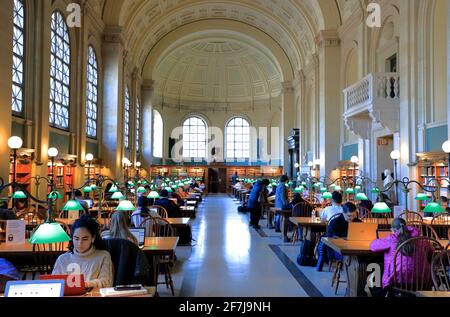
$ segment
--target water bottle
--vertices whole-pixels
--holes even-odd
[[[311,220],[314,222],[316,219],[316,214],[315,210],[312,210],[311,215]]]

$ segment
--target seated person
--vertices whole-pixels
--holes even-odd
[[[396,268],[394,268],[394,256],[398,246],[408,239],[415,237],[420,236],[419,230],[411,226],[408,226],[405,220],[401,218],[394,218],[391,229],[392,234],[384,238],[373,240],[369,248],[374,252],[384,252],[384,270],[382,280],[382,288],[373,287],[368,289],[373,296],[386,296],[388,293],[394,282],[394,269],[395,269],[399,278],[407,276],[411,277],[414,273],[412,272],[414,265],[420,265],[418,272],[430,272],[428,275],[431,279],[431,272],[430,264],[427,259],[427,253],[429,254],[433,252],[433,248],[430,243],[426,243],[420,248],[415,249],[418,250],[423,250],[423,254],[419,254],[412,257],[412,252],[415,251],[411,248],[404,248],[401,253],[405,261],[407,256],[409,261],[408,265],[399,263]],[[415,259],[420,263],[411,263]],[[400,260],[400,255],[398,255],[396,260]]]
[[[137,209],[133,212],[131,217],[133,226],[135,227],[139,227],[146,217],[150,216],[151,213],[149,209],[150,199],[143,195],[138,198],[138,205]]]
[[[306,203],[306,202],[302,197],[301,193],[294,193],[292,200],[289,204],[289,209],[291,209],[296,205],[299,203]]]
[[[89,215],[89,207],[87,202],[83,200],[83,196],[80,190],[75,190],[74,195],[75,200],[76,200],[80,203],[84,210],[84,213]]]
[[[12,210],[6,209],[0,209],[0,220],[16,220],[18,219],[16,215]]]
[[[2,258],[0,258],[0,293],[4,292],[5,288],[7,282],[13,280],[20,280],[21,276],[21,275],[17,269],[15,268],[13,264],[6,260]]]
[[[14,199],[14,205],[12,211],[14,212],[18,219],[24,219],[28,211],[28,199],[24,198],[26,199]]]
[[[184,201],[182,197],[177,193],[179,192],[172,192],[174,193],[170,193],[172,194],[170,195],[172,199],[176,199],[176,204],[179,206],[184,205]]]
[[[363,207],[370,211],[373,207],[373,205],[371,201],[372,200],[361,200],[359,204],[358,203],[358,207]]]
[[[336,214],[341,213],[343,212],[342,205],[342,195],[340,192],[334,191],[332,194],[332,205],[328,207],[324,208],[320,216],[322,222],[324,222],[328,221]]]
[[[277,187],[276,185],[272,185],[272,189],[270,193],[269,192],[268,197],[276,196],[276,191]]]
[[[72,235],[69,244],[69,251],[59,256],[55,264],[52,274],[70,274],[79,271],[79,273],[84,275],[86,288],[101,288],[112,287],[113,283],[113,266],[109,252],[105,251],[103,242],[99,234],[99,224],[93,219],[86,215],[81,216],[72,226]]]
[[[361,220],[357,218],[358,214],[357,208],[352,202],[348,202],[343,205],[343,211],[340,215],[336,216],[328,223],[327,228],[326,237],[340,238],[347,237],[348,231],[348,223],[353,222],[361,222]],[[331,259],[336,259],[340,260],[342,259],[341,255],[337,253],[332,250],[321,241],[319,243],[318,250],[319,256],[317,264],[317,271],[322,271],[324,263],[329,261]]]
[[[102,231],[101,237],[104,239],[126,239],[132,242],[137,245],[139,245],[137,240],[135,236],[131,233],[129,229],[130,221],[127,211],[115,211],[111,217],[109,225],[109,230]]]
[[[180,208],[173,201],[169,199],[168,191],[164,189],[159,192],[160,198],[155,201],[154,205],[160,206],[164,207],[167,211],[168,215],[169,218],[173,218],[180,217],[182,216]]]
[[[184,191],[183,187],[178,187],[176,192],[183,200],[183,198],[187,198],[189,195]]]

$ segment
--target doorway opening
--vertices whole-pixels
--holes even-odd
[[[211,193],[226,193],[227,188],[226,185],[227,176],[227,172],[226,168],[209,168],[208,171],[208,192]]]

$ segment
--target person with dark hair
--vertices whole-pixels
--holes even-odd
[[[84,275],[86,288],[102,288],[111,287],[113,283],[113,266],[109,252],[105,251],[105,247],[100,235],[99,224],[93,219],[85,215],[75,221],[72,227],[72,235],[69,244],[69,251],[59,256],[55,264],[52,274],[70,274],[76,272]]]
[[[260,229],[259,222],[261,215],[261,203],[267,203],[267,191],[266,187],[271,183],[268,179],[262,179],[264,180],[259,180],[254,184],[249,197],[247,204],[247,208],[250,212],[250,226],[252,226],[256,229]]]
[[[147,185],[144,186],[144,189],[147,191],[141,196],[148,196],[150,194],[151,190],[151,186],[147,184]]]
[[[290,203],[288,209],[291,209],[296,205],[300,203],[304,203],[306,202],[302,197],[301,193],[294,193],[294,194]]]
[[[286,175],[282,175],[279,180],[279,184],[276,188],[275,203],[275,208],[282,209],[280,210],[285,210],[289,208],[288,193],[288,191],[286,185],[289,180],[288,176]],[[275,231],[277,232],[281,232],[281,215],[282,214],[278,213],[275,216],[274,220],[275,226]]]
[[[373,205],[372,201],[368,199],[369,200],[361,200],[359,204],[358,203],[358,207],[362,207],[365,208],[370,211],[373,207]]]
[[[429,271],[431,278],[430,264],[426,257],[427,252],[433,252],[433,247],[428,242],[416,250],[424,253],[413,257],[412,257],[414,249],[412,244],[410,244],[400,250],[401,256],[397,256],[397,267],[394,268],[394,256],[397,249],[401,244],[411,238],[420,236],[420,233],[418,229],[407,225],[406,221],[402,218],[395,218],[392,223],[392,227],[391,228],[392,234],[384,238],[373,240],[369,248],[374,252],[384,252],[384,270],[382,280],[382,288],[369,288],[372,295],[377,296],[385,296],[394,282],[394,269],[399,277],[412,276],[414,275],[413,268],[416,267],[415,272],[427,272],[423,270]],[[415,259],[419,263],[413,263]],[[417,264],[418,265],[423,267],[416,268]]]
[[[75,190],[74,194],[75,200],[77,200],[83,208],[85,213],[85,214],[89,214],[89,207],[86,201],[84,199],[83,201],[83,196],[80,190]]]
[[[232,176],[231,179],[232,185],[235,185],[237,183],[238,175],[237,171],[235,171]]]
[[[348,231],[348,224],[351,222],[361,222],[361,220],[357,218],[358,214],[357,206],[350,202],[346,202],[342,207],[343,212],[337,216],[333,217],[327,226],[326,237],[339,238],[347,237]],[[324,263],[332,259],[336,259],[341,260],[342,258],[339,254],[335,252],[320,241],[318,247],[318,251],[319,255],[316,267],[317,271],[322,271]]]
[[[342,195],[339,191],[334,191],[332,194],[332,206],[326,207],[322,212],[320,217],[322,222],[324,222],[328,221],[336,214],[341,213],[343,212],[342,205]]]
[[[163,189],[164,190],[161,190],[159,194],[160,198],[155,201],[154,205],[162,206],[163,207],[167,210],[168,216],[170,218],[175,218],[180,217],[182,216],[181,211],[178,205],[173,202],[173,201],[169,199],[169,194],[167,190]]]
[[[13,202],[14,202],[13,209],[12,209],[14,213],[17,217],[19,219],[25,217],[28,210],[28,199],[26,198],[24,199],[14,199]]]
[[[7,209],[0,209],[0,220],[17,220],[18,218],[16,214],[11,210]]]

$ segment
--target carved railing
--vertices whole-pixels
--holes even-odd
[[[400,90],[398,73],[371,73],[351,86],[343,90],[345,106],[346,111],[353,108],[361,106],[365,106],[379,102],[385,103],[388,102],[399,102],[399,96]]]

